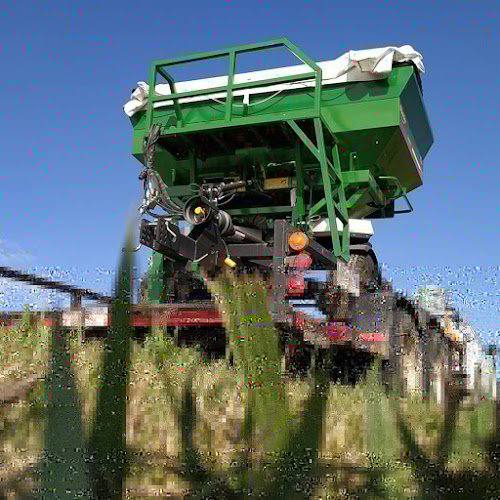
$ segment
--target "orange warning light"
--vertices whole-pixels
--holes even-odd
[[[289,240],[289,245],[292,250],[297,251],[302,251],[307,247],[309,243],[309,239],[306,234],[300,231],[296,231],[290,235]]]

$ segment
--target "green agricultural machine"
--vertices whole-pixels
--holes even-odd
[[[406,195],[422,184],[423,161],[434,141],[422,98],[421,57],[410,46],[352,52],[336,60],[317,63],[285,38],[169,60],[154,61],[151,65],[148,85],[142,83],[125,107],[133,125],[133,155],[145,166],[140,177],[144,183],[140,243],[153,250],[148,289],[150,302],[186,300],[199,286],[192,271],[200,266],[208,273],[215,273],[225,266],[261,271],[267,278],[274,297],[273,320],[290,324],[292,298],[313,298],[325,322],[344,319],[337,293],[343,286],[341,276],[350,276],[352,287],[370,288],[377,285],[378,265],[369,240],[372,233],[370,219],[390,217],[413,210]],[[259,51],[263,57],[276,47],[287,50],[300,61],[300,65],[243,73],[237,71],[239,55]],[[204,61],[209,65],[224,57],[229,62],[226,75],[177,83],[169,72],[171,67]],[[397,210],[394,202],[400,198],[408,203],[405,209]]]

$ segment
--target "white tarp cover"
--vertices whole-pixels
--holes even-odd
[[[394,62],[413,62],[420,72],[424,72],[422,55],[414,50],[409,44],[401,47],[392,47],[355,51],[351,51],[334,60],[317,63],[322,70],[323,85],[328,85],[341,83],[374,80],[386,78],[390,74]],[[294,75],[311,71],[308,65],[299,65],[240,74],[236,74],[234,79],[236,83],[250,82],[283,76]],[[233,96],[243,96],[243,102],[251,107],[250,95],[274,92],[278,93],[288,90],[303,87],[314,87],[314,80],[304,80],[302,81],[235,91]],[[227,85],[228,76],[216,77],[176,83],[176,92],[183,92],[195,90],[208,89]],[[148,84],[144,82],[138,82],[138,86],[133,93],[130,100],[124,106],[125,113],[130,117],[146,107],[149,90]],[[222,93],[212,94],[180,99],[179,103],[200,101],[210,99],[217,101],[224,98],[226,94]],[[171,92],[168,84],[158,84],[155,89],[158,96],[168,96]],[[172,101],[155,102],[155,107],[159,107],[173,105]]]

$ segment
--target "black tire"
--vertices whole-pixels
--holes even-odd
[[[348,318],[349,310],[349,298],[348,293],[339,286],[334,278],[335,274],[330,277],[325,284],[325,286],[319,295],[319,299],[320,307],[324,313],[328,317],[328,321],[338,321],[343,322]]]
[[[356,254],[351,254],[348,265],[349,269],[354,270],[359,276],[360,288],[367,289],[374,289],[378,284],[378,265],[374,256],[370,253],[354,253]]]

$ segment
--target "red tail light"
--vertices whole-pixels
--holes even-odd
[[[289,295],[303,295],[305,291],[305,282],[303,274],[296,274],[290,275],[289,280]]]
[[[312,263],[312,258],[309,254],[305,252],[301,252],[301,253],[291,256],[290,259],[289,267],[293,268],[306,269],[311,267]]]

